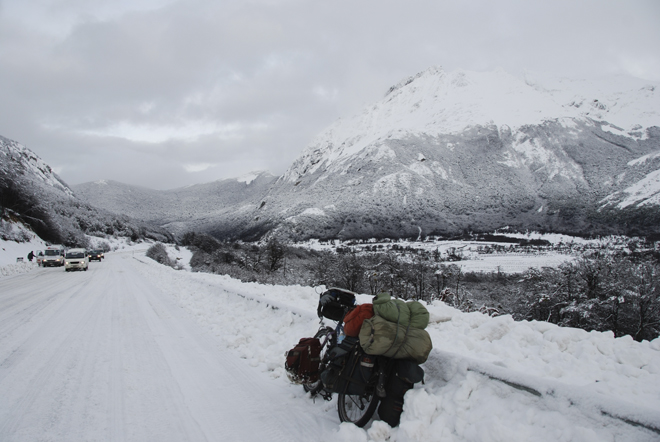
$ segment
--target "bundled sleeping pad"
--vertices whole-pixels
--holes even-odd
[[[374,313],[389,321],[405,326],[409,326],[420,329],[424,329],[428,326],[429,320],[429,313],[425,306],[417,301],[411,301],[405,302],[398,299],[392,299],[388,293],[380,293],[374,298],[373,303]]]
[[[432,342],[428,333],[424,329],[429,323],[429,314],[427,309],[420,303],[416,301],[404,302],[400,300],[392,300],[388,293],[381,293],[374,299],[373,306],[375,316],[364,320],[359,334],[360,344],[365,353],[372,355],[381,355],[397,359],[411,359],[420,364],[425,362],[432,349]]]

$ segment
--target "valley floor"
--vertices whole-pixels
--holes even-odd
[[[377,420],[363,429],[338,422],[336,403],[310,399],[300,387],[289,383],[284,371],[284,354],[299,338],[313,334],[320,323],[315,313],[318,294],[313,288],[273,286],[242,282],[223,276],[172,270],[145,257],[143,249],[108,253],[102,263],[91,263],[89,272],[66,273],[60,268],[40,268],[0,279],[0,441],[69,440],[138,441],[477,441],[657,441],[660,437],[660,340],[638,343],[628,338],[613,338],[611,334],[560,328],[548,323],[515,322],[508,316],[493,318],[476,313],[462,313],[437,301],[428,307],[432,317],[428,330],[436,347],[425,365],[426,381],[407,394],[401,426],[394,429]],[[358,296],[361,303],[371,301],[368,295]]]

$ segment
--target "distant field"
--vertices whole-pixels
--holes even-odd
[[[573,256],[561,254],[548,254],[544,255],[522,254],[503,254],[501,255],[482,255],[473,259],[455,262],[464,272],[482,272],[521,273],[531,268],[556,267],[567,261],[574,260]]]
[[[586,239],[557,234],[541,234],[537,233],[517,234],[495,232],[500,238],[507,237],[513,240],[538,240],[547,241],[546,246],[526,246],[514,243],[485,241],[457,240],[395,241],[379,241],[373,240],[364,242],[346,241],[323,242],[313,241],[297,244],[297,246],[319,250],[336,250],[340,248],[350,248],[359,252],[385,252],[391,250],[410,258],[415,256],[415,251],[440,254],[442,264],[448,265],[453,264],[458,266],[465,272],[480,272],[521,273],[531,268],[556,267],[579,256],[585,251],[604,247],[610,250],[624,247],[629,238],[621,237],[607,237],[596,239]],[[453,261],[449,258],[453,254],[459,256],[463,259]],[[489,248],[499,251],[492,253],[484,252]]]

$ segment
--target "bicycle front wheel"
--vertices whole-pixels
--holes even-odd
[[[367,393],[360,395],[351,395],[343,393],[339,393],[338,398],[338,409],[339,417],[341,422],[350,422],[359,427],[364,427],[372,417],[376,410],[380,398],[374,393]]]

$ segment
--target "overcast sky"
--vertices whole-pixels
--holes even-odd
[[[316,134],[340,117],[347,117],[380,99],[391,85],[432,66],[481,71],[501,67],[515,75],[526,69],[564,76],[587,78],[604,74],[628,74],[648,80],[660,81],[660,0],[405,0],[328,0],[0,0],[0,135],[22,143],[42,157],[69,184],[108,179],[159,189],[167,189],[242,175],[258,169],[281,175]]]

